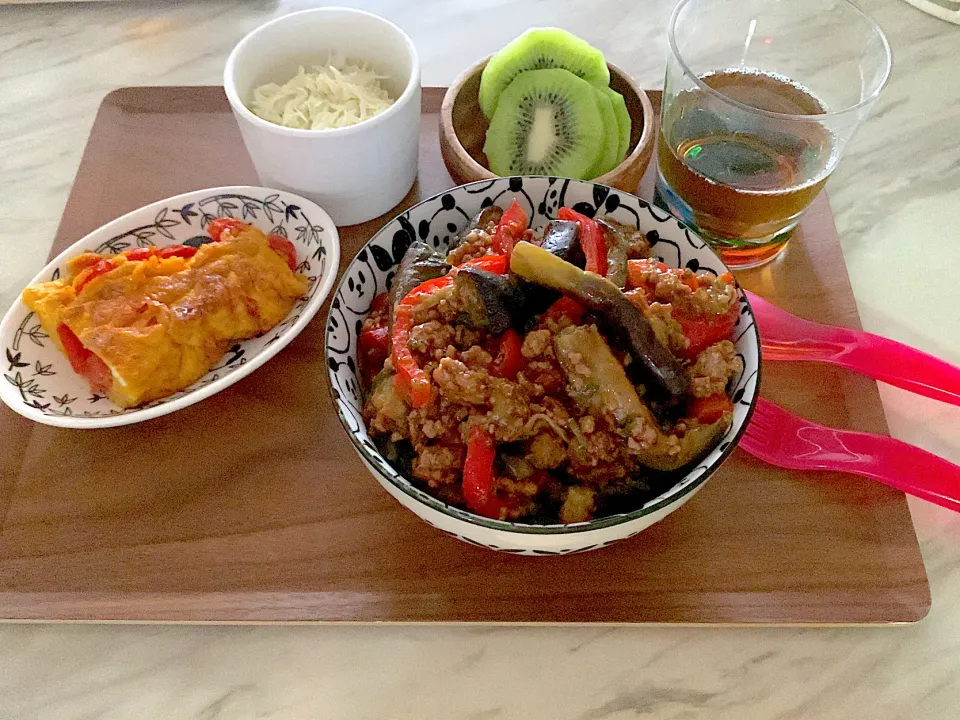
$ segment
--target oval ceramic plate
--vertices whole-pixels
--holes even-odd
[[[333,286],[339,263],[339,237],[335,226],[325,211],[312,202],[287,192],[257,187],[239,186],[199,190],[156,202],[120,217],[82,238],[47,265],[31,282],[49,281],[66,273],[66,261],[86,251],[116,253],[131,248],[179,244],[205,232],[206,225],[216,217],[227,216],[247,221],[265,232],[283,235],[294,244],[299,262],[298,270],[310,278],[308,293],[298,301],[286,318],[265,335],[235,344],[213,369],[187,389],[137,408],[121,409],[101,395],[93,394],[86,380],[76,374],[52,341],[47,337],[33,313],[18,298],[0,323],[0,342],[3,378],[0,382],[0,399],[21,415],[45,424],[74,428],[102,428],[139,422],[178,410],[212,395],[250,374],[294,339],[318,311]]]
[[[590,216],[606,216],[644,232],[651,244],[653,255],[672,267],[683,267],[719,274],[727,269],[705,242],[669,214],[632,195],[590,182],[544,177],[515,177],[480,181],[450,189],[407,210],[382,228],[355,257],[342,277],[332,301],[326,328],[326,356],[335,407],[356,451],[380,483],[398,501],[426,521],[463,540],[506,552],[543,555],[590,550],[638,533],[685,503],[730,454],[746,427],[757,396],[760,374],[760,348],[756,325],[746,296],[740,291],[741,311],[733,334],[745,370],[732,380],[734,415],[733,424],[710,453],[678,476],[675,485],[635,510],[576,524],[540,525],[487,519],[440,501],[410,481],[383,457],[370,437],[362,418],[363,399],[357,375],[357,333],[374,297],[386,290],[405,251],[418,238],[443,251],[481,208],[493,204],[506,209],[515,198],[530,217],[531,227],[542,228],[564,205]]]

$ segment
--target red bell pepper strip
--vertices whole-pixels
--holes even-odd
[[[187,259],[194,256],[197,252],[197,248],[195,247],[182,245],[173,245],[160,248],[157,252],[157,256],[162,259],[177,257],[178,258]]]
[[[724,412],[732,412],[733,406],[731,399],[724,393],[721,393],[702,398],[695,398],[688,405],[688,411],[690,415],[695,418],[702,424],[708,425],[712,424],[721,418]]]
[[[365,321],[366,326],[360,333],[358,339],[358,360],[360,373],[364,386],[369,386],[373,379],[381,370],[391,350],[391,339],[388,326],[389,316],[390,297],[388,292],[384,292],[372,298],[367,321],[376,321],[369,323]]]
[[[396,306],[392,337],[392,359],[395,370],[395,386],[402,396],[409,398],[414,409],[421,407],[430,401],[431,380],[418,364],[408,346],[413,323],[414,309],[423,299],[441,289],[453,285],[455,274],[451,271],[447,275],[426,281],[409,292]],[[507,268],[507,257],[502,255],[488,255],[469,261],[457,267],[469,265],[498,274],[504,273]]]
[[[470,510],[486,517],[499,518],[501,505],[495,496],[493,468],[496,450],[493,436],[482,426],[477,426],[472,429],[468,439],[467,450],[463,471],[462,489],[465,502]]]
[[[58,337],[66,355],[74,371],[81,375],[85,370],[85,362],[86,354],[91,352],[84,346],[74,332],[67,326],[61,323],[57,329]]]
[[[60,324],[57,329],[57,333],[65,354],[74,371],[89,381],[94,392],[101,390],[109,390],[113,381],[113,376],[108,366],[96,355],[85,347],[73,331],[66,324]]]
[[[286,238],[276,234],[268,234],[267,239],[268,243],[272,250],[285,260],[291,271],[296,271],[297,266],[296,251],[295,246]]]
[[[502,334],[498,353],[491,366],[491,373],[495,376],[511,380],[515,379],[522,366],[523,360],[522,349],[523,341],[516,331],[510,328]]]
[[[509,265],[509,258],[505,255],[487,255],[463,263],[458,268],[466,266],[472,266],[496,274],[502,274],[506,273]],[[452,276],[450,282],[454,282]]]
[[[385,326],[379,326],[365,329],[361,332],[358,338],[358,359],[361,378],[365,386],[369,386],[374,377],[379,373],[390,353],[390,336],[389,329]]]
[[[124,257],[131,261],[143,261],[148,259],[154,255],[156,251],[156,248],[150,247],[138,248],[127,250],[121,253]]]
[[[513,248],[522,238],[528,227],[529,219],[515,198],[514,198],[510,206],[503,214],[495,231],[493,247],[496,252],[507,255],[511,253]]]
[[[579,231],[580,241],[586,260],[586,270],[605,277],[607,273],[607,250],[605,234],[594,220],[567,207],[562,207],[558,213],[558,219],[572,221],[579,223]]]
[[[672,318],[680,324],[682,331],[690,342],[689,346],[681,353],[686,357],[693,359],[709,346],[726,339],[731,339],[734,326],[736,322],[737,311],[734,307],[730,312],[719,315],[715,315],[704,313],[690,314],[674,308],[671,313]]]
[[[113,261],[109,259],[102,259],[93,265],[82,270],[73,281],[73,286],[77,294],[90,282],[96,278],[111,271],[116,267]]]
[[[429,402],[431,388],[430,379],[418,364],[408,346],[413,322],[413,305],[409,304],[405,305],[401,302],[396,308],[392,338],[392,359],[396,373],[394,383],[401,396],[408,396],[414,409],[419,408]]]
[[[222,217],[211,221],[207,227],[207,234],[215,241],[220,241],[224,232],[229,231],[232,233],[251,226],[247,223],[233,218]]]
[[[651,269],[655,268],[662,272],[669,272],[668,266],[662,262],[651,259],[630,259],[627,264],[627,285],[631,288],[646,288],[647,284],[645,280],[645,276]]]
[[[384,292],[374,297],[371,303],[369,311],[371,314],[384,312],[389,308],[390,298],[389,292]]]
[[[694,358],[711,345],[722,340],[731,338],[737,315],[736,308],[721,315],[705,313],[689,313],[675,307],[671,312],[671,317],[679,323],[684,334],[691,343],[682,353],[685,357]],[[674,273],[686,285],[695,292],[701,285],[695,276],[689,276],[685,270],[668,268],[664,263],[651,259],[634,259],[628,261],[628,286],[637,289],[626,293],[627,297],[642,309],[642,304],[634,298],[634,293],[643,292],[648,302],[655,301],[654,288],[644,278],[654,268],[664,273]],[[727,280],[723,275],[721,279]]]
[[[571,298],[564,296],[557,300],[549,307],[545,313],[545,317],[558,321],[564,317],[569,318],[574,325],[580,324],[586,313],[586,309],[576,301]]]

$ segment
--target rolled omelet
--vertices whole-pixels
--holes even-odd
[[[67,278],[33,285],[25,289],[21,297],[77,371],[89,378],[94,392],[101,392],[121,408],[134,407],[184,389],[215,367],[229,347],[239,341],[264,334],[284,319],[308,287],[308,278],[292,270],[259,229],[248,227],[222,235],[219,241],[201,245],[191,257],[153,255],[141,260],[134,254],[106,255],[84,254],[69,261]]]

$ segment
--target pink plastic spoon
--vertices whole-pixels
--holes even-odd
[[[751,292],[746,291],[759,328],[764,360],[815,361],[834,364],[918,394],[955,405],[960,405],[960,368],[903,344],[871,333],[826,325],[802,319],[791,314]]]

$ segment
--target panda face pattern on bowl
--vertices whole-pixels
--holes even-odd
[[[734,342],[745,370],[733,380],[734,420],[730,429],[708,456],[680,478],[673,487],[633,511],[569,525],[537,525],[487,519],[439,501],[396,471],[379,452],[368,434],[362,418],[363,399],[357,372],[357,337],[374,297],[388,289],[394,273],[408,246],[419,238],[443,251],[481,209],[493,204],[505,209],[515,197],[529,216],[531,228],[542,228],[564,205],[592,217],[607,217],[644,232],[651,243],[653,255],[670,266],[721,274],[727,269],[705,242],[671,215],[634,196],[590,182],[544,177],[514,177],[480,181],[455,188],[411,207],[380,230],[355,257],[344,274],[333,299],[327,322],[325,352],[334,404],[353,445],[368,468],[393,497],[429,523],[468,542],[503,551],[535,555],[552,554],[590,550],[633,535],[678,508],[706,481],[732,450],[747,424],[759,389],[760,367],[759,339],[754,318],[745,295],[740,292],[741,312],[734,330]]]
[[[0,327],[0,345],[3,349],[3,378],[0,382],[0,398],[18,413],[42,423],[71,428],[109,427],[143,421],[185,407],[219,391],[249,374],[288,344],[318,311],[334,283],[339,261],[339,235],[328,215],[313,203],[288,192],[259,187],[233,186],[194,191],[150,204],[110,222],[81,239],[48,264],[32,282],[55,280],[67,274],[66,261],[84,252],[117,254],[130,249],[179,244],[194,245],[207,241],[206,228],[217,216],[243,219],[266,233],[280,234],[294,244],[299,271],[309,279],[308,290],[280,323],[264,335],[234,344],[216,366],[189,387],[136,408],[120,409],[102,395],[91,392],[88,382],[73,371],[65,357],[43,331],[36,316],[17,298]]]

